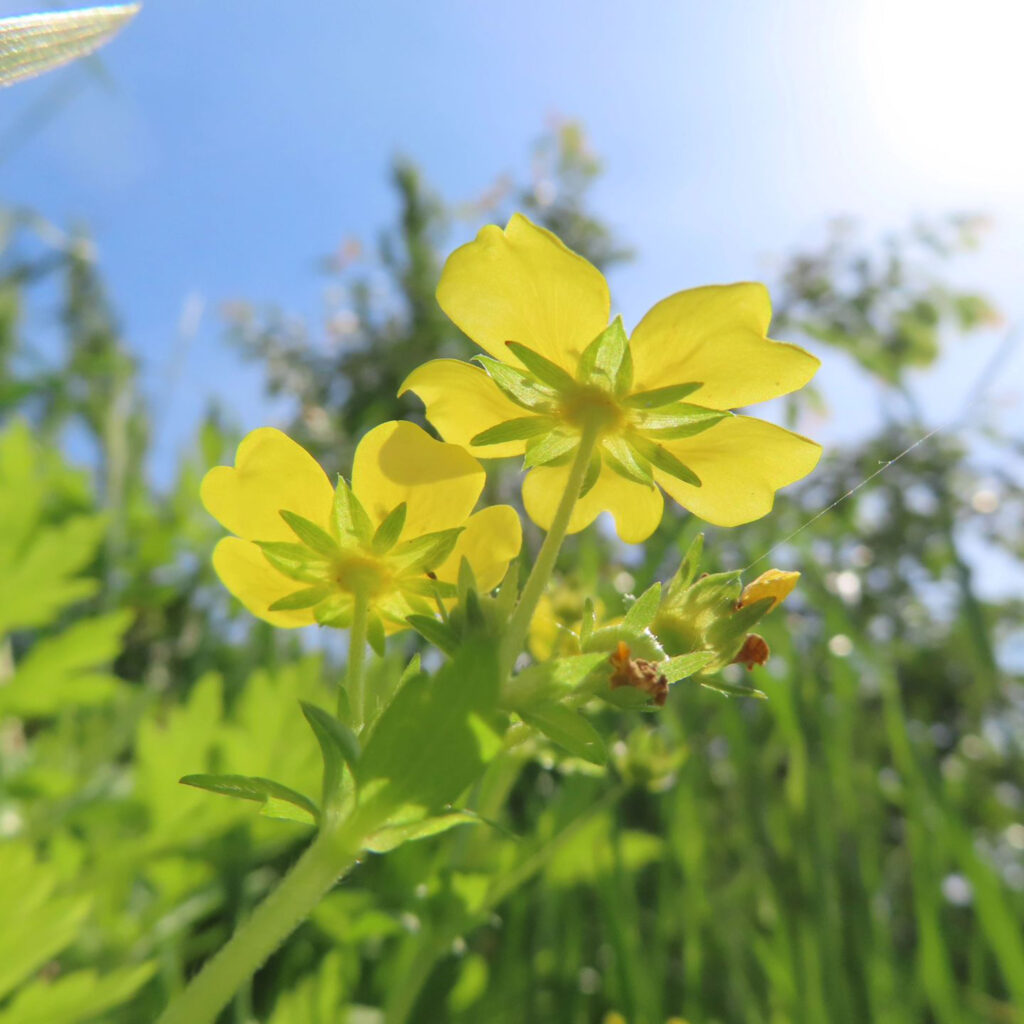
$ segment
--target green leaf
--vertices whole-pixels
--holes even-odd
[[[767,696],[764,692],[756,688],[728,683],[718,677],[709,679],[702,679],[699,685],[728,697],[745,697],[766,700]]]
[[[66,64],[94,51],[111,39],[140,9],[140,4],[125,4],[16,16],[0,20],[0,87],[33,77]]]
[[[716,651],[698,651],[670,658],[659,664],[659,668],[669,684],[677,682],[694,674],[702,669],[717,657]]]
[[[420,675],[408,680],[379,717],[360,760],[357,774],[361,791],[369,790],[368,801],[381,808],[415,804],[430,809],[449,804],[482,772],[486,763],[498,753],[502,741],[487,722],[496,707],[499,685],[497,646],[491,636],[471,634],[463,639],[455,655],[433,676]]]
[[[691,542],[686,551],[677,570],[667,588],[667,595],[670,600],[674,599],[679,593],[689,587],[696,578],[699,570],[703,551],[704,539],[704,533],[698,533]]]
[[[412,822],[386,826],[369,837],[365,843],[365,848],[371,852],[380,853],[388,852],[407,842],[423,839],[442,833],[461,824],[482,824],[483,820],[478,816],[466,811],[454,811],[449,813]]]
[[[269,606],[269,611],[299,610],[314,607],[331,594],[335,587],[328,584],[322,584],[294,592],[278,600]]]
[[[732,416],[732,412],[706,409],[702,407],[681,402],[646,414],[643,420],[636,424],[635,428],[655,441],[675,440],[694,436],[712,427],[724,419]]]
[[[484,446],[504,443],[509,441],[529,439],[549,431],[554,427],[555,421],[549,417],[541,416],[527,416],[508,420],[482,431],[471,438],[470,444],[476,446]]]
[[[621,317],[617,318],[589,344],[580,357],[576,373],[577,380],[583,384],[596,384],[609,389],[613,387],[616,381],[628,343]]]
[[[607,759],[607,752],[603,739],[589,721],[576,711],[558,703],[551,703],[533,707],[519,712],[521,718],[570,753],[596,765],[604,765]]]
[[[407,502],[400,502],[385,518],[377,529],[373,537],[371,546],[374,553],[381,554],[388,552],[397,542],[405,525],[407,514]]]
[[[339,551],[337,542],[323,529],[309,520],[287,509],[281,509],[278,513],[305,546],[323,556],[329,558],[336,556]]]
[[[537,412],[550,412],[554,407],[556,396],[550,389],[538,383],[526,373],[499,361],[486,356],[479,355],[474,358],[480,364],[491,379],[510,400],[524,408]]]
[[[507,340],[506,345],[519,360],[538,380],[559,392],[576,391],[576,382],[572,375],[542,355],[517,342]]]
[[[623,400],[623,404],[633,409],[657,409],[680,402],[702,386],[701,382],[690,382],[639,392],[626,396]]]
[[[621,476],[636,483],[651,486],[654,482],[649,467],[637,454],[633,447],[623,438],[617,435],[610,435],[602,440],[603,455],[610,467]]]
[[[479,593],[479,589],[473,569],[467,558],[463,557],[460,560],[457,579],[457,591],[460,602],[465,603],[470,593]]]
[[[528,469],[538,466],[550,464],[578,447],[580,439],[576,433],[566,433],[556,430],[528,444],[524,460],[524,468]]]
[[[329,579],[330,567],[326,560],[314,554],[303,545],[292,542],[273,542],[255,541],[269,563],[278,571],[289,578],[299,582],[320,583]]]
[[[582,685],[596,668],[608,661],[607,651],[589,654],[564,657],[529,666],[506,683],[502,691],[502,705],[518,713],[523,709],[557,700],[573,692]]]
[[[333,503],[333,525],[340,539],[353,538],[365,547],[371,544],[374,532],[373,524],[361,503],[343,478],[339,475]]]
[[[323,780],[322,803],[325,810],[337,805],[343,792],[344,766],[348,764],[353,773],[360,755],[359,742],[354,732],[327,711],[309,702],[300,701],[303,714],[313,731],[320,746],[323,758]]]
[[[412,575],[429,572],[441,565],[451,554],[464,527],[459,527],[423,535],[401,543],[389,553],[388,564],[397,572]]]
[[[449,626],[432,617],[420,615],[412,615],[407,617],[406,621],[417,633],[444,653],[450,656],[454,654],[458,647],[458,638]]]
[[[675,477],[686,483],[696,487],[701,487],[701,480],[693,471],[674,455],[662,446],[638,437],[633,441],[641,453],[654,467]]]
[[[655,582],[629,608],[623,620],[622,627],[625,632],[641,632],[649,627],[658,611],[661,603],[661,582]]]
[[[224,795],[257,802],[265,806],[272,801],[270,808],[274,813],[266,815],[273,817],[282,817],[314,824],[319,820],[319,810],[314,802],[307,797],[273,780],[260,777],[226,774],[192,774],[183,777],[178,781],[182,784]]]

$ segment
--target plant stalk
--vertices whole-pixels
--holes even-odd
[[[509,675],[522,648],[536,607],[550,579],[586,474],[597,441],[599,430],[597,425],[588,424],[584,429],[569,475],[565,489],[548,531],[512,616],[502,646],[499,665],[503,679]]]

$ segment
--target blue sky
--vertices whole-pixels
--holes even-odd
[[[156,466],[170,466],[210,396],[222,395],[238,409],[242,426],[254,426],[275,414],[260,398],[258,378],[221,344],[216,309],[227,298],[267,299],[315,316],[322,284],[314,264],[348,235],[371,239],[395,212],[385,172],[398,151],[416,159],[449,199],[473,198],[504,172],[526,174],[530,144],[553,113],[582,120],[608,171],[595,193],[595,206],[639,252],[637,261],[613,274],[613,292],[629,323],[655,300],[684,286],[770,275],[779,255],[820,238],[827,218],[849,214],[878,229],[904,224],[910,216],[962,209],[987,211],[997,224],[985,253],[957,268],[964,281],[986,286],[1016,322],[1024,312],[1019,286],[1024,258],[1024,158],[1015,105],[1024,88],[1013,45],[1024,30],[1024,8],[1014,0],[976,0],[971,5],[917,0],[809,0],[613,3],[606,0],[342,3],[265,0],[147,0],[139,17],[102,53],[109,87],[78,65],[0,93],[0,140],[27,108],[73,75],[81,86],[74,100],[0,166],[0,202],[32,206],[62,225],[78,219],[90,225],[129,335],[143,360],[146,388],[162,412]],[[939,422],[1000,339],[996,333],[952,350],[944,366],[918,382],[925,406]],[[821,377],[834,405],[831,421],[808,428],[827,440],[854,436],[871,425],[870,391],[852,386],[843,360],[832,356]],[[178,357],[179,322],[188,303],[206,310],[174,380],[167,371]],[[1004,401],[1024,388],[1024,360],[1019,354],[996,388]],[[0,1],[0,15],[30,12],[32,3]]]

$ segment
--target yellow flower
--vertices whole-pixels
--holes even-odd
[[[402,385],[425,401],[428,417],[446,440],[466,447],[481,457],[525,456],[524,504],[533,521],[548,529],[566,485],[570,464],[587,429],[597,436],[596,448],[568,532],[580,531],[606,509],[614,516],[619,536],[627,542],[641,542],[657,528],[664,507],[660,488],[700,518],[725,527],[751,521],[770,512],[776,490],[805,476],[816,465],[822,449],[814,442],[762,420],[732,414],[729,410],[770,399],[803,387],[818,369],[818,360],[798,347],[767,339],[771,302],[764,286],[750,283],[682,290],[651,308],[628,340],[619,317],[609,327],[610,301],[607,283],[599,271],[549,232],[516,214],[505,229],[490,225],[448,258],[438,289],[438,301],[448,316],[488,354],[476,357],[481,367],[450,359],[433,360],[416,369]]]
[[[437,599],[453,598],[461,559],[467,559],[483,591],[496,587],[521,545],[521,526],[513,508],[496,505],[471,514],[483,488],[485,473],[478,462],[461,447],[436,441],[412,423],[387,422],[366,433],[355,451],[351,488],[340,478],[336,489],[317,462],[303,448],[277,429],[263,428],[251,432],[239,445],[234,467],[216,467],[207,473],[201,485],[201,498],[208,511],[235,535],[218,542],[212,563],[223,583],[253,614],[277,626],[298,627],[315,623],[344,626],[351,622],[355,594],[365,594],[378,633],[406,629],[405,618],[415,612],[431,614]]]
[[[745,586],[737,604],[737,609],[771,597],[773,602],[766,611],[772,611],[790,595],[796,586],[801,574],[799,572],[770,569]]]

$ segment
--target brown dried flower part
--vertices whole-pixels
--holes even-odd
[[[745,664],[748,670],[752,670],[755,665],[764,665],[770,656],[770,648],[764,638],[757,634],[748,634],[745,639],[743,645],[738,653],[731,661],[735,664]]]
[[[626,686],[637,688],[650,695],[654,704],[660,707],[666,703],[668,692],[668,683],[666,677],[659,671],[656,663],[641,658],[631,659],[629,646],[622,640],[609,659],[614,669],[610,681],[611,690]]]

